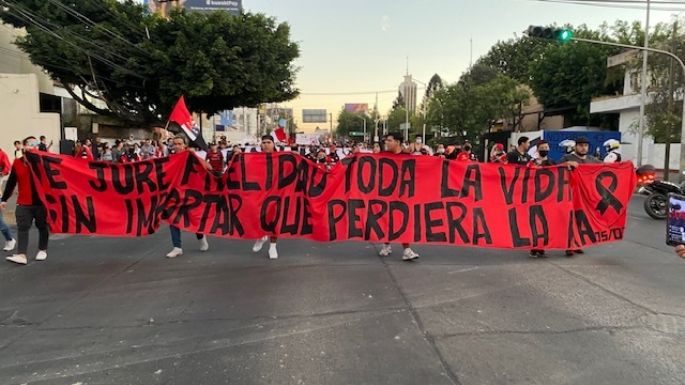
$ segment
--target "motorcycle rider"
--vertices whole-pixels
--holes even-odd
[[[617,163],[621,162],[620,143],[618,140],[612,139],[608,139],[603,145],[607,151],[607,155],[603,158],[604,163]]]
[[[566,139],[559,143],[559,147],[565,148],[564,149],[564,154],[570,154],[574,152],[575,146],[576,145],[575,141],[570,139]]]

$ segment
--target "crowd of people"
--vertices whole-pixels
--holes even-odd
[[[132,139],[115,141],[113,146],[98,139],[77,142],[72,155],[76,158],[124,163],[174,155],[189,150],[206,160],[206,169],[218,175],[222,174],[232,159],[246,151],[269,153],[279,151],[297,152],[323,167],[332,168],[346,155],[361,153],[370,153],[394,155],[411,154],[418,156],[435,156],[454,161],[477,162],[478,158],[472,152],[472,145],[467,142],[462,145],[448,145],[438,144],[435,149],[423,144],[419,136],[413,143],[403,143],[401,134],[391,133],[384,137],[383,150],[378,142],[370,148],[361,143],[341,143],[330,143],[327,149],[322,145],[277,147],[272,136],[264,135],[258,147],[232,145],[224,138],[210,144],[207,151],[189,147],[184,136],[177,136],[161,142],[147,139],[135,143]],[[30,150],[51,151],[53,143],[48,143],[43,135],[38,139],[31,136],[23,140],[14,142],[14,162],[10,161],[9,156],[0,149],[0,184],[3,192],[0,201],[0,210],[4,210],[10,198],[18,187],[17,207],[15,211],[17,228],[17,239],[13,237],[9,227],[0,214],[0,232],[6,240],[3,250],[9,252],[17,248],[16,253],[7,258],[8,261],[24,265],[28,263],[27,253],[30,228],[35,224],[39,231],[39,245],[35,261],[46,261],[49,235],[46,209],[39,198],[27,163],[22,158],[23,153]],[[549,159],[549,142],[536,141],[536,151],[531,155],[529,138],[523,136],[518,139],[516,147],[505,153],[503,144],[495,143],[491,148],[489,161],[494,163],[509,164],[527,167],[563,166],[573,168],[586,163],[620,162],[621,158],[618,141],[606,141],[607,155],[603,161],[589,154],[590,144],[587,138],[578,137],[568,145],[566,153],[560,160]],[[253,247],[253,252],[259,252],[267,241],[271,241],[268,253],[270,259],[278,259],[277,236],[266,235],[256,241]],[[171,259],[183,255],[180,229],[172,225],[170,231],[173,249],[166,256]],[[412,250],[409,244],[403,244],[402,260],[415,261],[420,255]],[[210,248],[205,234],[196,234],[202,252]],[[385,257],[392,253],[392,246],[386,242],[378,253]],[[530,256],[535,258],[546,257],[543,249],[531,249]],[[674,250],[680,257],[685,258],[685,246],[679,246]],[[584,252],[579,249],[572,249],[565,252],[568,257]]]

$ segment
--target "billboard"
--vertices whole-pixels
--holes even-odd
[[[368,103],[347,103],[349,104],[345,104],[345,111],[353,113],[359,113],[364,114],[368,113],[369,108],[368,107]]]
[[[241,14],[242,10],[242,0],[180,0],[180,3],[189,11],[209,12],[214,11],[225,11],[237,15]]]
[[[189,11],[207,12],[216,11],[226,11],[235,15],[240,15],[242,12],[242,0],[169,0],[165,1],[155,0],[143,0],[143,3],[148,12],[153,13],[158,12],[166,16],[172,7],[183,7]]]
[[[277,118],[280,116],[291,117],[295,116],[293,114],[293,109],[291,108],[268,108],[264,109],[264,114],[269,117],[273,118]]]
[[[302,112],[303,119],[302,120],[303,123],[326,123],[328,119],[327,109],[303,109]]]

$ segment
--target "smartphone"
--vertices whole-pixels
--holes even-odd
[[[668,211],[666,234],[666,243],[671,246],[685,245],[685,195],[670,193],[668,196],[668,203],[667,207]]]

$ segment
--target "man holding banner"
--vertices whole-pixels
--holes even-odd
[[[400,155],[399,154],[403,153],[401,138],[403,137],[398,133],[390,133],[384,138],[386,151],[382,154]],[[412,250],[409,243],[402,243],[404,250],[402,259],[405,261],[412,261],[419,258],[419,254]],[[390,255],[392,252],[392,248],[389,243],[385,243],[379,252],[379,255],[383,257]]]
[[[35,257],[36,261],[44,261],[47,257],[47,250],[49,238],[49,233],[47,221],[47,210],[41,201],[32,177],[30,167],[26,158],[22,157],[14,161],[4,192],[0,201],[0,210],[6,210],[7,202],[14,192],[15,187],[19,186],[19,192],[15,214],[18,232],[18,245],[17,254],[6,258],[8,261],[24,265],[28,263],[27,253],[30,228],[34,222],[39,231],[39,251]],[[23,140],[23,151],[36,150],[40,143],[35,137],[31,136]]]
[[[270,259],[278,259],[278,254],[276,246],[277,240],[277,236],[273,235],[270,237],[268,236],[264,236],[256,241],[253,247],[253,252],[259,252],[262,248],[265,242],[270,239],[270,247],[268,253]],[[261,141],[261,149],[262,153],[275,153],[275,144],[272,135],[263,135]]]
[[[181,232],[179,228],[173,225],[170,225],[170,230],[173,248],[166,256],[168,258],[175,258],[183,254],[182,245]],[[173,137],[173,146],[174,154],[179,154],[186,151],[186,142],[184,137],[180,136]],[[200,251],[205,251],[209,250],[209,245],[207,239],[207,237],[200,233],[196,233],[196,236],[200,243]]]
[[[575,139],[574,152],[563,156],[559,162],[565,164],[572,168],[576,168],[580,164],[600,164],[604,162],[590,155],[588,156],[590,143],[588,139],[584,137],[579,137]],[[567,257],[571,257],[575,254],[584,254],[583,249],[569,249],[564,252]]]

